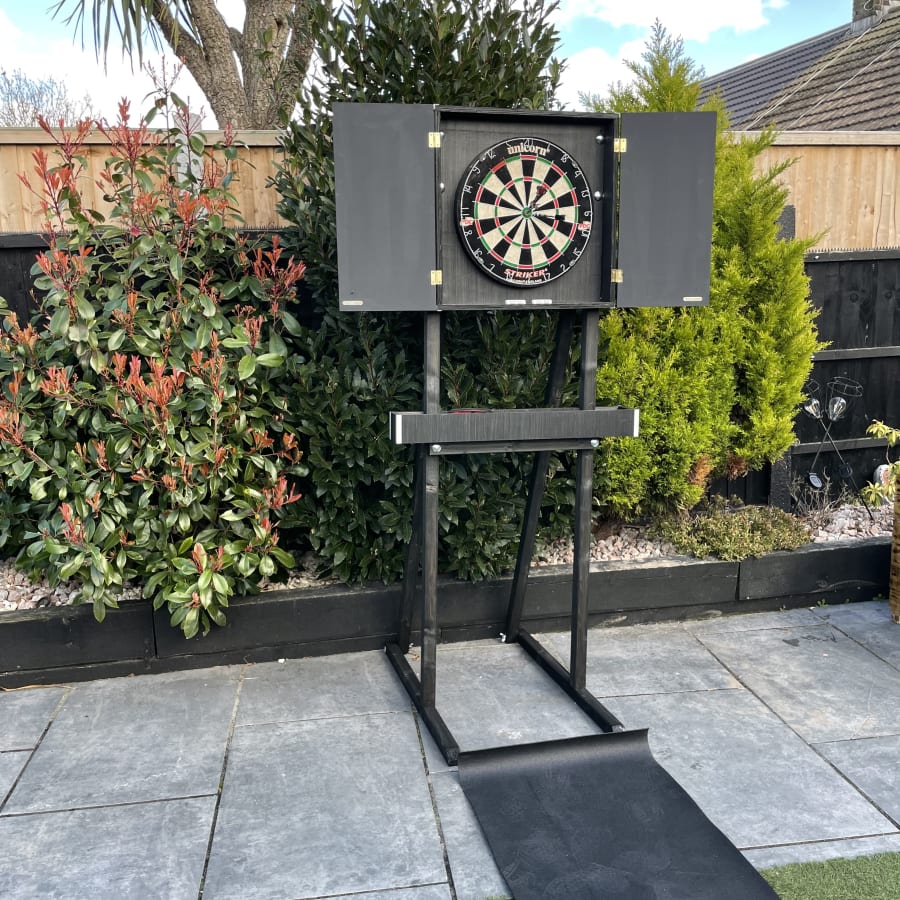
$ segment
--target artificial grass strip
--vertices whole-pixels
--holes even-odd
[[[767,879],[782,900],[898,900],[900,896],[900,853],[886,853],[879,855],[794,864],[764,870],[761,874]]]

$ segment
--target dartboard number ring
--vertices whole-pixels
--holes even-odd
[[[467,168],[458,185],[456,200],[456,219],[459,236],[468,256],[483,273],[510,286],[527,287],[548,282],[564,275],[582,256],[591,235],[592,219],[592,199],[590,186],[580,165],[561,147],[543,138],[527,136],[512,138],[493,144],[478,155]]]

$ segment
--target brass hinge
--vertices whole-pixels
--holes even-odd
[[[614,153],[623,153],[627,152],[627,138],[624,137],[614,138]]]
[[[441,132],[431,131],[428,134],[428,147],[431,149],[441,148]]]
[[[430,282],[431,286],[438,286],[442,285],[442,270],[431,270],[430,275]]]
[[[611,269],[611,282],[616,284],[623,283],[623,271],[617,268]]]

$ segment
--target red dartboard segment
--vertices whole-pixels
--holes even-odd
[[[486,275],[505,284],[522,287],[548,282],[565,274],[580,258],[590,238],[593,211],[591,189],[580,166],[564,149],[545,139],[528,136],[508,139],[485,148],[469,165],[459,183],[456,195],[456,223],[462,244],[473,263]]]

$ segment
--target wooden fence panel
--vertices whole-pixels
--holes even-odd
[[[880,251],[812,254],[807,258],[806,269],[810,278],[811,300],[820,311],[818,322],[820,339],[830,342],[829,348],[815,355],[812,377],[819,385],[819,398],[824,404],[827,399],[829,381],[841,377],[856,380],[862,386],[862,396],[851,404],[845,416],[832,425],[830,432],[858,487],[872,480],[875,467],[885,460],[885,442],[866,436],[866,428],[876,419],[900,425],[900,251]],[[803,480],[813,463],[816,453],[822,450],[814,466],[819,473],[830,476],[833,482],[840,482],[841,459],[828,441],[823,445],[824,425],[801,411],[796,420],[797,445],[791,449],[791,469],[793,478]]]
[[[785,132],[776,136],[774,143],[756,159],[757,171],[791,160],[795,161],[778,179],[789,191],[789,202],[796,207],[796,237],[812,238],[825,232],[815,243],[815,249],[868,249],[900,246],[900,198],[898,180],[900,168],[900,132]]]
[[[43,228],[39,200],[20,180],[19,175],[24,173],[35,182],[33,153],[40,149],[52,157],[54,146],[53,140],[40,129],[0,129],[0,233],[38,232]],[[243,131],[236,134],[238,157],[230,166],[233,177],[229,190],[234,194],[246,228],[265,230],[286,225],[276,212],[277,192],[266,183],[275,173],[275,164],[281,153],[276,131]],[[88,166],[79,183],[88,204],[106,214],[110,205],[103,200],[103,189],[98,184],[99,176],[110,153],[109,144],[102,135],[91,135],[83,148]],[[206,132],[208,143],[213,143],[222,137],[221,132]]]
[[[38,235],[0,235],[0,294],[8,303],[10,309],[16,313],[21,324],[27,321],[33,308],[32,295],[32,278],[30,271],[38,252],[44,247]]]

